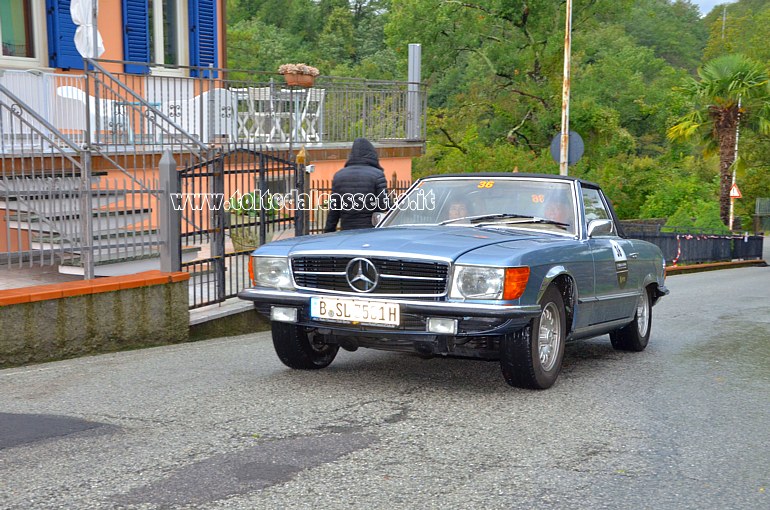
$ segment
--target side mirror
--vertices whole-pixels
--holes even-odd
[[[594,219],[589,222],[588,227],[588,237],[591,238],[595,236],[606,235],[611,235],[613,232],[613,224],[612,220],[606,219]]]
[[[379,211],[373,213],[371,221],[373,226],[377,226],[383,218],[384,218],[385,214],[384,212],[379,212]]]

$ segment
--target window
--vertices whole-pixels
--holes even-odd
[[[585,213],[586,224],[595,219],[612,219],[606,206],[604,203],[598,190],[590,188],[583,188],[582,190]],[[611,234],[615,235],[614,223]]]
[[[0,32],[2,43],[0,56],[35,58],[35,50],[31,0],[5,0],[0,5]]]
[[[46,31],[46,0],[0,0],[0,67],[28,69],[38,67],[44,67],[48,61],[47,48],[45,41]]]
[[[125,72],[135,74],[147,74],[150,70],[146,63],[162,64],[168,66],[200,66],[205,68],[211,65],[216,68],[218,43],[216,22],[217,18],[217,0],[123,0],[124,40],[124,59],[130,63],[125,65]],[[182,71],[178,69],[167,69],[160,65],[151,70],[152,74],[164,74],[179,75]],[[202,73],[192,69],[190,76],[197,76]]]
[[[184,18],[179,15],[181,10],[178,4],[178,0],[149,0],[148,8],[150,32],[150,59],[152,63],[171,65],[180,65],[180,46],[179,33],[183,32],[180,28],[184,22]]]

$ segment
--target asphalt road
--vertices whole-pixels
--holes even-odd
[[[373,351],[343,352],[327,370],[312,373],[292,371],[279,364],[266,333],[100,356],[0,371],[0,508],[390,508],[716,508],[770,508],[770,268],[747,268],[669,277],[670,296],[655,307],[651,344],[644,353],[614,353],[606,336],[568,346],[565,369],[553,389],[539,392],[511,389],[504,384],[497,363],[436,359]]]

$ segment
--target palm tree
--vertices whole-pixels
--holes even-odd
[[[692,102],[693,108],[666,132],[670,140],[686,140],[696,137],[705,144],[705,153],[712,153],[718,150],[720,162],[720,215],[724,223],[728,223],[730,198],[729,193],[732,182],[731,168],[735,161],[737,128],[770,135],[770,76],[765,68],[759,63],[741,55],[725,55],[709,61],[698,70],[699,80],[690,78],[686,84],[678,89]]]

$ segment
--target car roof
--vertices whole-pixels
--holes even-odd
[[[422,177],[418,180],[425,180],[445,178],[501,178],[512,179],[542,178],[554,180],[571,181],[575,181],[579,182],[584,186],[600,188],[598,184],[575,177],[571,176],[565,176],[553,174],[543,174],[520,172],[513,173],[505,172],[481,172],[477,173],[464,173],[442,174],[435,174]]]

